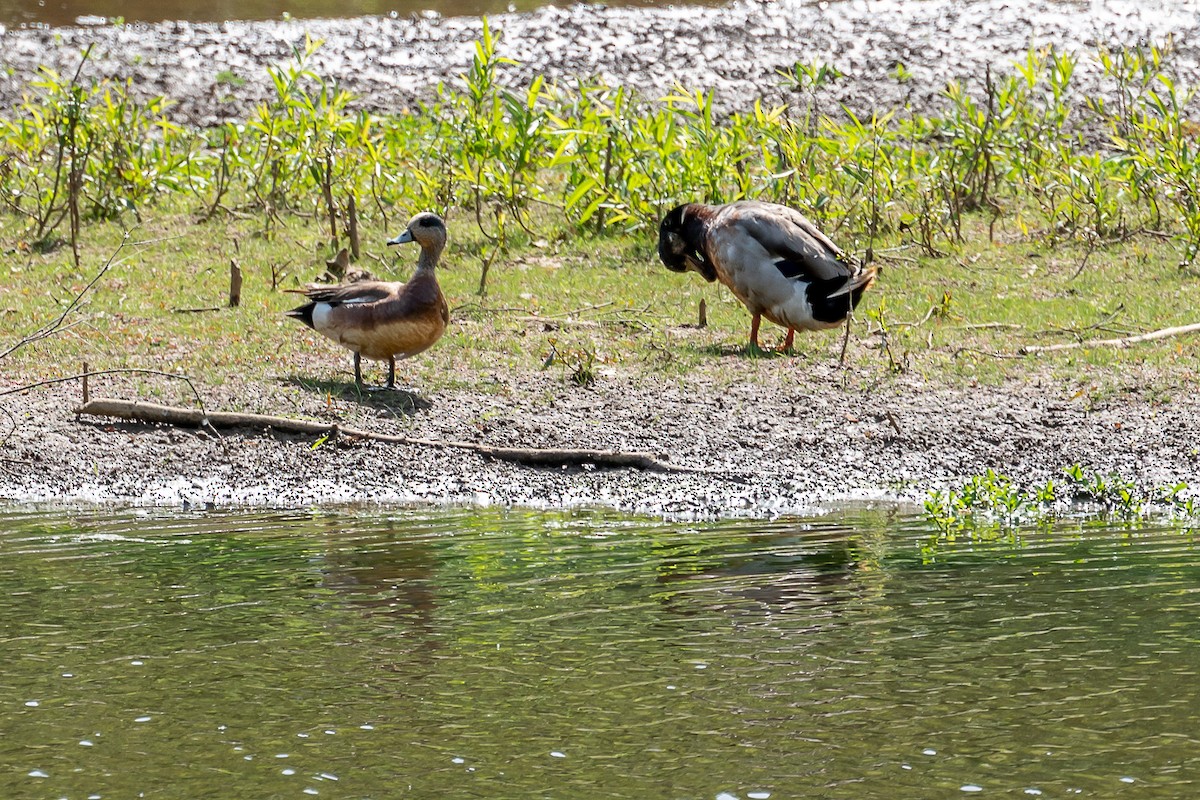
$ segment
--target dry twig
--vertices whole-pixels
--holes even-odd
[[[725,473],[670,464],[647,453],[605,450],[499,447],[463,441],[423,439],[379,433],[322,422],[267,415],[230,412],[207,412],[203,410],[134,401],[96,398],[76,409],[76,414],[109,417],[188,427],[207,425],[222,427],[268,428],[284,432],[317,435],[341,435],[377,441],[436,448],[469,450],[482,456],[536,466],[575,466],[590,465],[619,468],[633,468],[672,473],[707,473],[736,477]]]
[[[953,356],[957,358],[964,353],[983,356],[998,359],[1016,359],[1022,356],[1018,354],[1005,353],[988,351],[975,348],[961,347],[954,351]]]
[[[49,337],[60,331],[66,323],[67,317],[78,308],[84,298],[110,269],[117,263],[116,258],[126,246],[131,232],[126,230],[121,242],[92,280],[78,293],[57,318],[44,325],[36,331],[24,337],[0,353],[0,360],[27,345]]]
[[[1166,328],[1141,334],[1112,339],[1102,339],[1046,345],[1027,345],[1018,349],[1018,355],[1026,355],[1083,348],[1102,347],[1124,348],[1138,343],[1187,334],[1200,331],[1200,322],[1188,325]]]
[[[970,323],[959,326],[960,328],[968,330],[979,329],[1020,329],[1024,327],[1019,324],[995,322],[989,322],[985,323]]]

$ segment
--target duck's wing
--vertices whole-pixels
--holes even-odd
[[[729,219],[730,229],[747,238],[748,250],[752,247],[749,242],[765,251],[777,270],[789,279],[798,278],[811,281],[820,281],[849,278],[853,272],[850,261],[838,247],[801,213],[785,206],[757,203],[747,203],[742,207],[733,209]]]
[[[446,327],[449,315],[446,302],[432,273],[419,273],[406,284],[393,284],[395,291],[377,302],[347,302],[331,307],[325,321],[329,329],[336,331],[339,341],[353,347],[368,358],[407,357],[425,350],[440,338]]]
[[[355,283],[330,285],[310,284],[303,290],[303,294],[314,302],[337,306],[348,304],[362,304],[375,303],[395,296],[404,284],[378,281],[360,281]]]

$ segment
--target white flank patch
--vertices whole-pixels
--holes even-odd
[[[327,330],[331,327],[331,321],[332,305],[325,303],[318,303],[314,306],[312,315],[314,328],[323,332]]]

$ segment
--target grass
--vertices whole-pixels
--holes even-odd
[[[138,103],[125,86],[83,80],[86,52],[75,77],[43,72],[11,119],[0,120],[0,243],[8,255],[0,279],[0,352],[63,313],[130,234],[130,242],[61,332],[3,357],[6,375],[28,382],[91,369],[139,367],[181,372],[213,385],[229,379],[320,381],[345,378],[350,357],[281,314],[298,300],[282,291],[316,278],[343,238],[348,199],[356,200],[366,266],[382,278],[407,278],[415,252],[387,253],[382,244],[413,210],[433,209],[447,216],[452,240],[440,275],[455,321],[436,349],[403,366],[407,379],[430,390],[496,386],[489,373],[550,370],[576,388],[617,377],[659,379],[704,369],[727,381],[743,380],[769,364],[788,363],[802,381],[808,364],[838,362],[842,337],[836,332],[798,336],[795,361],[755,363],[745,355],[749,316],[724,288],[664,270],[655,257],[656,220],[676,202],[750,197],[787,202],[805,210],[844,247],[877,263],[882,275],[859,307],[843,373],[846,382],[873,387],[895,381],[958,388],[1026,380],[1067,396],[1102,398],[1132,389],[1162,400],[1194,378],[1197,337],[1021,357],[1021,346],[1109,338],[1197,321],[1197,250],[1200,245],[1200,150],[1189,114],[1195,94],[1163,72],[1168,45],[1095,54],[1110,84],[1108,97],[1081,97],[1071,84],[1077,57],[1036,48],[1006,73],[947,86],[940,113],[924,117],[907,106],[867,119],[820,113],[816,89],[841,75],[832,65],[800,64],[780,78],[803,98],[798,108],[754,108],[721,120],[713,112],[713,93],[680,87],[658,101],[594,82],[549,85],[540,78],[516,93],[502,88],[508,60],[486,24],[470,71],[419,112],[378,119],[350,110],[350,96],[308,66],[320,42],[308,40],[291,61],[268,69],[276,94],[245,122],[197,132],[171,122],[167,97]],[[224,308],[231,257],[246,274],[241,307]],[[708,328],[693,328],[701,300],[708,306]]]
[[[1014,357],[1021,345],[1101,338],[1193,322],[1192,310],[1200,306],[1200,280],[1178,269],[1171,245],[1150,238],[1112,244],[1090,254],[1086,268],[1072,278],[1086,252],[1079,246],[989,242],[981,220],[956,256],[935,258],[910,249],[880,256],[885,270],[857,312],[846,375],[856,381],[921,380],[935,386],[960,387],[1016,380],[1048,380],[1059,393],[1098,395],[1136,387],[1167,392],[1193,378],[1200,342],[1194,337],[1162,340],[1124,349],[1083,349],[1033,357]],[[722,286],[671,273],[658,264],[648,235],[595,237],[547,227],[535,244],[512,247],[493,268],[486,297],[478,295],[480,233],[460,214],[450,216],[451,242],[439,274],[454,313],[452,325],[436,349],[402,367],[409,379],[430,391],[465,386],[486,389],[488,372],[558,370],[566,384],[582,364],[600,381],[617,374],[639,377],[679,375],[699,367],[746,378],[755,368],[745,351],[749,314]],[[320,222],[293,216],[270,241],[255,235],[255,223],[225,217],[197,225],[193,208],[162,212],[135,230],[117,262],[90,293],[70,328],[7,356],[5,373],[28,382],[76,372],[85,361],[94,369],[145,367],[183,373],[214,385],[229,378],[323,380],[346,375],[350,360],[344,351],[281,314],[300,299],[283,291],[317,277],[329,255]],[[14,342],[60,314],[118,248],[126,228],[111,222],[89,226],[79,270],[65,248],[47,254],[11,249],[0,284],[0,342]],[[389,253],[381,244],[392,231],[365,228],[364,263],[383,278],[406,278],[416,257],[412,248]],[[796,380],[811,361],[836,362],[842,339],[838,331],[797,337]],[[229,259],[236,256],[246,274],[241,307],[226,309]],[[708,305],[708,328],[693,328],[701,299]],[[882,345],[881,326],[886,329],[891,360]],[[181,314],[178,310],[210,307],[220,310]]]

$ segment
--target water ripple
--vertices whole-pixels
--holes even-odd
[[[235,775],[245,797],[340,791],[349,796],[390,796],[399,785],[419,794],[588,794],[603,785],[607,796],[866,797],[920,798],[980,793],[1109,795],[1124,788],[1180,793],[1200,778],[1197,674],[1200,662],[1200,566],[1191,540],[1171,527],[1081,524],[1017,531],[1003,540],[943,542],[917,518],[852,511],[814,519],[686,525],[593,512],[347,509],[314,513],[172,512],[13,514],[0,516],[0,642],[8,654],[0,758],[13,768],[0,778],[0,796],[26,795],[31,781],[47,796],[129,795],[167,784],[183,795],[210,795]]]

